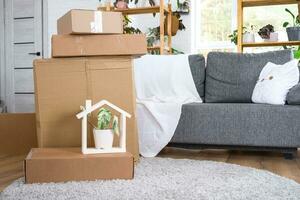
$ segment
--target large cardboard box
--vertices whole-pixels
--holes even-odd
[[[37,147],[37,141],[35,115],[34,113],[4,113],[0,115],[0,155],[23,155],[28,154],[31,148]]]
[[[24,164],[25,174],[25,179],[26,183],[41,183],[54,182],[77,181],[93,181],[99,179],[132,179],[134,175],[134,167],[133,156],[129,153],[102,154],[82,155],[79,148],[37,148],[31,150],[26,159]]]
[[[123,34],[123,16],[121,12],[109,12],[89,10],[73,9],[66,13],[65,15],[58,19],[57,24],[57,28],[58,34]]]
[[[65,57],[88,56],[116,55],[142,55],[147,53],[147,49],[146,38],[144,34],[124,34],[120,35],[52,35],[52,57]]]
[[[138,140],[135,111],[136,103],[132,65],[132,57],[128,56],[104,56],[102,57],[61,58],[59,59],[42,59],[34,61],[35,96],[37,131],[38,143],[39,147],[77,147],[81,146],[81,120],[76,119],[76,114],[80,112],[80,106],[85,104],[85,99],[91,99],[93,104],[103,99],[105,99],[118,106],[132,115],[127,121],[127,141],[127,151],[131,153],[137,161],[139,155],[138,146]],[[88,141],[90,146],[93,145],[92,128],[90,125]],[[94,113],[91,121],[97,119]]]

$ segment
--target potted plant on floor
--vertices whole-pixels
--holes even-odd
[[[112,114],[110,110],[106,108],[101,108],[98,113],[97,116],[98,124],[97,122],[97,127],[94,127],[93,131],[95,146],[98,149],[108,149],[112,148],[113,144],[114,134],[118,134],[119,132],[118,123],[118,119],[115,115],[111,123],[112,115]]]
[[[292,18],[292,24],[288,23],[290,22],[285,22],[283,23],[283,27],[286,28],[287,33],[289,41],[299,41],[300,39],[300,19],[299,15],[295,16],[290,10],[286,8],[285,11],[290,14],[290,15]]]

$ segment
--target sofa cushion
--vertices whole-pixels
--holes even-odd
[[[300,117],[300,106],[284,105],[273,105],[238,103],[229,104],[231,103],[194,103],[183,105],[180,120],[171,142],[179,143],[200,144],[227,145],[231,145],[275,147],[300,147],[300,125],[299,121]]]
[[[298,60],[295,59],[289,62],[288,62],[283,65],[276,65],[270,62],[264,67],[260,74],[259,78],[253,91],[252,98],[253,103],[261,103],[279,105],[284,105],[286,102],[287,95],[290,89],[294,87],[299,81],[299,77]]]
[[[299,83],[295,86],[288,92],[287,97],[287,103],[291,105],[300,105],[300,83]]]
[[[276,51],[264,53],[256,54],[227,53],[219,52],[212,52],[208,54],[207,63],[206,73],[205,94],[205,101],[209,103],[218,103],[222,102],[227,103],[250,103],[252,94],[254,88],[260,73],[264,66],[269,62],[276,64],[283,64],[289,61],[293,58],[291,50],[283,50],[281,51]]]
[[[205,84],[204,86],[205,80],[205,60],[204,56],[199,54],[194,54],[196,55],[189,55],[189,61],[190,67],[195,84],[198,92],[201,98],[204,100],[204,92]]]

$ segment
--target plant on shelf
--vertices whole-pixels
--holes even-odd
[[[135,2],[133,3],[137,5],[139,1],[140,0],[115,0],[113,4],[115,8],[124,9],[128,8],[129,1],[130,2]],[[148,0],[149,5],[151,6],[155,6],[156,4],[155,5],[155,0]],[[99,0],[99,2],[103,2],[110,5],[110,3],[113,1],[109,0]],[[146,0],[141,0],[144,1]]]
[[[265,26],[260,29],[259,30],[258,35],[259,33],[260,37],[266,41],[270,42],[274,42],[278,41],[278,33],[275,32],[274,27],[273,25],[269,24]]]
[[[177,11],[183,13],[188,13],[189,11],[190,6],[189,4],[189,0],[177,0]]]
[[[236,46],[238,42],[238,30],[235,30],[232,32],[233,33],[228,36],[232,43],[234,43]],[[243,27],[243,33],[244,35],[247,31],[246,32],[246,27]]]
[[[249,31],[248,28],[244,27],[243,28],[243,43],[251,43],[255,42],[254,25],[251,25],[251,29]],[[238,30],[235,30],[228,36],[232,43],[234,43],[236,46],[238,42]]]
[[[112,114],[110,110],[106,108],[100,108],[98,113],[97,116],[97,125],[93,130],[94,137],[95,147],[99,149],[103,149],[112,148],[114,135],[115,134],[119,135],[118,117],[114,116],[112,121]]]
[[[131,24],[132,22],[129,17],[125,15],[124,18],[123,23],[124,21],[123,29],[123,33],[126,34],[138,34],[142,33],[140,29],[132,27]]]
[[[284,28],[286,28],[287,33],[289,41],[299,41],[300,39],[300,17],[298,14],[297,16],[290,11],[290,10],[286,8],[285,10],[292,18],[292,23],[288,22],[284,22],[283,25]]]
[[[265,26],[258,30],[260,31],[258,33],[262,39],[270,39],[271,33],[274,33],[274,26],[270,24],[269,24]]]

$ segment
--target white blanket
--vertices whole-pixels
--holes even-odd
[[[191,71],[189,66],[188,55],[168,55],[164,56],[146,55],[134,61],[135,82],[137,97],[137,118],[139,137],[139,146],[141,155],[145,157],[154,157],[168,144],[174,134],[176,128],[181,114],[181,108],[183,104],[194,102],[202,102],[194,83]]]

